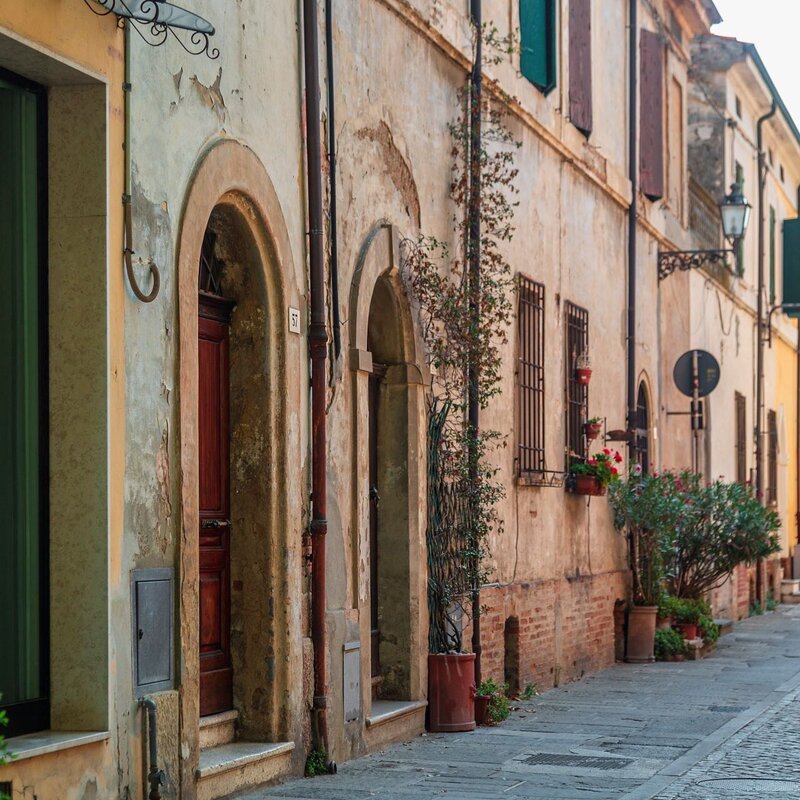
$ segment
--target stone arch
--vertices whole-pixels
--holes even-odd
[[[251,307],[239,315],[248,327],[261,327],[251,338],[250,357],[259,349],[260,388],[255,389],[264,402],[261,432],[269,444],[247,467],[259,471],[263,505],[257,520],[252,509],[232,507],[232,513],[249,516],[251,544],[261,538],[252,580],[251,594],[265,611],[257,619],[256,647],[264,650],[256,660],[260,665],[235,687],[244,735],[261,741],[302,740],[303,698],[288,677],[302,670],[300,639],[288,634],[301,628],[299,552],[301,544],[288,536],[301,530],[303,498],[301,482],[285,469],[289,454],[301,451],[299,425],[302,391],[301,370],[287,370],[287,363],[304,364],[303,339],[289,336],[285,324],[286,305],[301,307],[288,231],[278,197],[265,168],[250,149],[230,139],[213,145],[202,154],[187,191],[178,239],[177,282],[179,361],[179,407],[181,532],[179,563],[181,743],[184,749],[183,785],[194,786],[199,754],[199,634],[199,571],[198,352],[198,281],[201,247],[209,223],[221,237],[223,261],[227,257],[239,278],[230,273],[225,280],[245,282],[238,292],[244,299],[243,287],[255,289]],[[239,557],[239,580],[248,580]],[[241,325],[236,336],[247,335]]]
[[[399,238],[396,228],[383,219],[371,228],[360,251],[350,290],[349,333],[354,425],[353,472],[353,509],[357,538],[354,542],[353,595],[357,599],[362,653],[362,700],[368,709],[373,703],[372,683],[376,683],[375,699],[416,700],[424,695],[427,640],[424,531],[425,509],[425,393],[411,306],[400,275]],[[381,589],[377,599],[380,634],[374,650],[365,644],[372,641],[375,580]],[[373,682],[373,665],[378,658],[381,670]],[[374,444],[375,462],[370,470],[370,442]],[[371,558],[374,548],[385,557]]]

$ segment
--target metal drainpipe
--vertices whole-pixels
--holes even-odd
[[[766,178],[766,160],[763,148],[763,124],[776,114],[778,104],[773,100],[770,111],[760,117],[757,122],[758,180],[758,265],[757,288],[757,350],[755,418],[754,425],[756,472],[756,495],[761,503],[765,503],[762,443],[764,396],[764,313],[765,253],[764,194]],[[761,604],[766,600],[762,596],[764,588],[763,574],[764,560],[758,559],[756,574],[756,596]]]
[[[330,250],[331,294],[334,356],[337,360],[341,352],[339,296],[337,214],[335,113],[335,84],[332,0],[325,0],[325,32],[328,122],[328,144],[330,203],[329,215],[330,233]]]
[[[147,779],[150,785],[150,791],[148,795],[148,800],[161,800],[160,788],[165,782],[165,773],[158,768],[157,731],[157,705],[151,698],[141,698],[140,705],[146,712],[148,723],[149,774]]]
[[[326,546],[327,524],[326,513],[327,497],[326,474],[327,447],[326,432],[326,356],[328,337],[326,326],[325,282],[323,253],[323,229],[321,158],[318,22],[316,0],[303,0],[307,179],[310,267],[310,304],[309,351],[311,363],[312,449],[312,578],[311,627],[314,655],[313,735],[316,749],[328,754],[326,647]]]
[[[638,156],[637,121],[638,99],[638,35],[637,0],[631,0],[629,7],[629,175],[631,190],[631,199],[628,211],[628,271],[627,316],[627,433],[632,434],[636,427],[637,408],[636,377],[636,285],[637,251],[636,243],[638,208]],[[633,463],[637,456],[637,447],[635,437],[629,439],[629,462]]]
[[[470,305],[471,325],[475,327],[480,326],[480,312],[478,298],[480,286],[481,252],[481,168],[480,160],[481,142],[482,62],[482,11],[481,0],[470,0],[471,15],[476,38],[475,55],[470,77],[471,86],[470,99],[470,180],[469,205],[469,280],[471,295]],[[479,431],[479,374],[474,359],[470,358],[468,373],[468,422],[470,430],[469,455],[469,476],[474,487],[479,480],[477,459],[478,455],[477,438]],[[481,664],[480,585],[476,585],[473,590],[472,607],[472,647],[475,658],[474,666],[476,687],[481,684]]]

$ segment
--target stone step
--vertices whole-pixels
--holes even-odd
[[[238,717],[238,711],[232,710],[200,718],[200,746],[202,750],[233,742],[235,738],[235,728]]]
[[[719,625],[720,631],[720,635],[725,635],[733,631],[733,621],[729,619],[722,618],[714,619],[715,624]]]
[[[232,742],[201,750],[199,764],[196,774],[197,778],[197,800],[218,800],[236,792],[275,780],[288,774],[291,768],[291,754],[295,746],[293,742],[272,743]]]
[[[783,579],[781,582],[781,595],[800,595],[800,579]]]

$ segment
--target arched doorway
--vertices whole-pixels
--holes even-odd
[[[401,312],[395,290],[388,276],[382,275],[375,284],[370,302],[367,335],[367,345],[372,358],[372,370],[369,376],[368,411],[370,614],[370,669],[374,699],[409,699],[411,658],[409,534],[409,427],[408,378]]]

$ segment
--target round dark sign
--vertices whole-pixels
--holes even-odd
[[[707,351],[701,350],[690,350],[683,354],[676,362],[673,373],[674,380],[679,390],[689,397],[693,396],[695,374],[694,369],[694,354],[697,353],[697,397],[704,397],[711,393],[719,383],[720,375],[720,367],[715,357]]]

